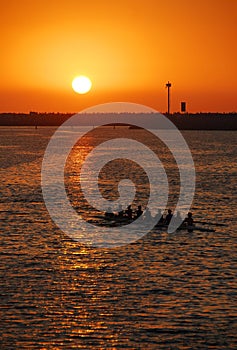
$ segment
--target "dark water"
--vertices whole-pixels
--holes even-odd
[[[207,221],[226,223],[225,227],[216,226],[216,232],[178,232],[173,234],[152,232],[138,241],[123,247],[111,249],[90,248],[73,241],[60,231],[50,218],[43,201],[40,184],[41,163],[45,148],[54,129],[50,128],[33,129],[29,128],[0,128],[1,144],[0,152],[1,164],[0,207],[1,229],[1,260],[0,265],[1,283],[1,314],[0,339],[1,349],[192,349],[237,349],[237,290],[236,275],[237,269],[236,174],[236,132],[187,131],[183,134],[193,154],[197,175],[196,192],[192,210],[196,218],[203,218]],[[76,208],[78,197],[74,196],[77,179],[73,166],[73,154],[69,164],[73,170],[66,180],[72,203]],[[88,138],[84,148],[90,148],[94,139]]]

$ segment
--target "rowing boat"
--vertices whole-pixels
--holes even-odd
[[[99,219],[100,219],[100,223],[109,226],[113,227],[118,225],[129,224],[133,222],[134,220],[124,217],[120,217],[116,216],[112,217],[106,216],[99,216],[99,215],[95,217]],[[204,232],[215,232],[215,229],[211,228],[193,225],[194,226],[188,226],[183,224],[175,231],[186,231],[191,232],[195,231]],[[159,231],[165,231],[168,229],[168,225],[166,225],[158,223],[154,226],[154,230]]]

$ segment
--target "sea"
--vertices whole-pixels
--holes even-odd
[[[181,131],[192,154],[196,172],[196,187],[191,209],[195,221],[203,221],[207,230],[190,232],[178,231],[171,233],[154,229],[139,239],[117,247],[97,247],[72,239],[53,221],[45,205],[41,185],[41,169],[46,147],[57,128],[51,127],[0,127],[0,277],[0,350],[63,349],[69,350],[76,349],[92,350],[99,349],[168,349],[237,349],[237,199],[237,170],[236,131]],[[80,216],[97,227],[99,233],[103,224],[100,213],[84,199],[79,182],[79,170],[87,154],[103,140],[122,137],[136,139],[156,150],[167,171],[169,182],[169,198],[166,207],[174,210],[179,190],[179,174],[175,160],[165,145],[157,143],[140,130],[132,130],[127,127],[106,127],[91,131],[76,143],[69,155],[65,167],[65,186],[71,205]],[[144,209],[148,197],[146,173],[136,164],[128,160],[119,159],[104,167],[98,177],[101,192],[107,199],[112,200],[118,197],[118,183],[120,179],[135,178],[136,194],[133,204],[134,209],[140,203]],[[73,126],[69,134],[74,132]]]

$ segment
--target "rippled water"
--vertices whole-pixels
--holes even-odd
[[[110,249],[89,248],[65,236],[51,220],[43,202],[40,183],[40,172],[43,153],[55,128],[0,128],[1,190],[0,212],[1,224],[1,260],[0,264],[1,282],[1,314],[0,339],[1,349],[237,349],[237,287],[236,280],[237,262],[236,249],[237,245],[236,198],[236,132],[186,131],[183,134],[193,154],[197,174],[196,193],[192,208],[195,217],[207,221],[226,223],[226,227],[216,227],[216,232],[179,232],[170,234],[153,231],[138,241],[120,248]],[[99,135],[114,137],[115,133],[120,133],[124,136],[142,138],[140,130],[110,130],[103,131],[95,137],[89,134],[82,144],[78,144],[70,155],[65,173],[68,194],[75,209],[81,207],[82,199],[79,195],[77,164],[82,161],[85,153],[98,143]],[[177,172],[168,151],[160,146],[160,155],[166,165],[173,194],[177,186]],[[106,169],[100,176],[105,197],[111,183],[104,175],[113,170]],[[137,174],[138,170],[128,163],[122,166],[127,172]],[[88,215],[88,207],[84,202],[83,216]],[[175,195],[170,199],[169,206],[174,205]],[[113,164],[116,174],[120,165]],[[113,193],[116,198],[116,187]]]

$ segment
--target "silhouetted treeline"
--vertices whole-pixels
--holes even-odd
[[[184,114],[178,113],[174,113],[167,117],[181,130],[237,130],[237,113],[188,113]],[[58,126],[65,122],[69,118],[74,114],[72,113],[43,113],[31,112],[27,114],[17,113],[0,113],[0,126]],[[88,118],[91,119],[92,114],[85,114],[85,126]],[[144,113],[144,118],[146,115]]]

